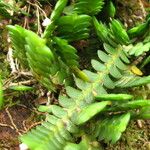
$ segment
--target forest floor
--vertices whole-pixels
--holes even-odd
[[[38,95],[39,94],[33,94],[32,92],[22,93],[18,93],[20,94],[10,91],[6,91],[4,97],[6,101],[6,104],[4,109],[0,111],[0,150],[19,150],[19,144],[20,142],[18,138],[21,134],[25,133],[31,129],[33,127],[41,123],[42,114],[36,111],[37,100],[38,102],[38,103],[43,103],[44,100],[42,98],[38,101],[37,99]],[[114,145],[107,145],[103,143],[104,149],[107,150],[150,150],[150,120],[146,121],[140,120],[136,121],[131,121],[126,131],[124,132],[122,137],[119,142],[118,142]],[[16,78],[16,77],[20,73],[16,74],[11,74],[10,62],[8,62],[8,58],[7,57],[8,55],[9,43],[7,35],[6,25],[11,23],[11,18],[10,20],[6,19],[2,19],[0,23],[0,73],[4,79],[6,86],[8,82],[10,82],[15,81],[16,83],[21,81],[28,80],[31,78],[29,77],[23,76]],[[15,22],[19,24],[23,24],[27,27],[35,21],[36,19],[35,15],[34,10],[37,6],[33,7],[35,6],[31,4],[30,13],[33,13],[34,17],[32,18],[27,18],[25,15],[22,20],[21,18],[21,14],[17,19],[16,17]],[[46,10],[51,7],[46,5],[48,4],[44,4],[43,8],[45,12],[46,12],[48,16],[51,12]],[[24,11],[29,11],[28,8],[24,7],[22,8],[26,10]],[[15,14],[16,16],[16,11]]]

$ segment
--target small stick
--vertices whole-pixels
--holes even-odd
[[[4,127],[8,127],[14,130],[14,127],[10,125],[6,124],[0,123],[0,126]]]
[[[21,134],[18,129],[14,122],[12,117],[9,111],[8,110],[8,106],[5,110],[11,122],[11,123],[18,134],[21,135]]]
[[[13,52],[12,48],[9,47],[7,57],[7,59],[10,65],[12,71],[10,72],[13,74],[17,72],[16,66],[14,62],[13,56]]]

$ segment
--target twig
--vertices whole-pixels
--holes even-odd
[[[45,12],[46,11],[43,11],[39,5],[38,1],[35,2],[37,3],[32,3],[29,1],[26,2],[35,7],[36,7],[36,11],[37,19],[38,29],[37,34],[42,34],[42,29],[40,23],[40,12],[38,11],[42,11],[41,12],[46,19],[47,17],[47,16]]]
[[[41,34],[40,35],[42,34],[42,29],[40,23],[40,19],[39,8],[37,7],[36,11],[37,17],[38,29],[37,34]]]
[[[10,83],[9,86],[24,85],[30,85],[36,82],[36,80],[34,79],[32,80],[20,81],[21,82],[14,83]]]
[[[26,120],[23,121],[23,126],[26,133],[28,129],[27,130],[26,124]]]
[[[11,51],[13,51],[11,47],[9,47],[8,50],[7,59],[10,65],[12,71],[10,72],[13,74],[17,72],[16,66],[14,62],[13,56],[13,52]]]
[[[47,17],[47,16],[44,10],[43,11],[39,5],[38,6],[39,2],[37,1],[38,4],[35,3],[36,4],[29,2],[31,1],[28,1],[26,2],[33,6],[37,7],[43,14],[46,19]]]
[[[141,120],[137,120],[137,124],[139,128],[142,128],[143,127],[142,122]]]
[[[14,130],[14,127],[10,125],[6,124],[0,123],[0,126],[4,127],[8,127]]]
[[[27,76],[31,76],[32,77],[33,76],[31,72],[27,72],[22,71],[18,72],[19,75],[22,76],[20,75]]]
[[[25,16],[24,23],[23,27],[29,29],[29,23],[28,18],[29,17]],[[27,12],[29,15],[30,11],[30,3],[29,6],[27,9]]]
[[[29,127],[28,127],[27,131],[28,131],[32,128],[38,125],[42,124],[43,121],[39,121],[41,122],[36,122]]]
[[[9,111],[8,110],[8,106],[5,110],[11,122],[11,123],[18,134],[21,135],[21,134],[18,129],[14,122],[12,117]]]

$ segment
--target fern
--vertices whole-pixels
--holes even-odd
[[[67,66],[73,67],[74,66],[79,66],[78,62],[79,58],[77,54],[76,55],[77,51],[73,46],[72,46],[68,44],[68,41],[57,37],[54,37],[53,40],[55,43],[54,42],[55,46],[56,52],[58,56],[60,56],[64,63],[68,65]]]
[[[26,67],[30,68],[35,76],[42,84],[49,89],[53,90],[58,88],[60,84],[61,85],[65,83],[69,85],[71,72],[73,72],[79,77],[87,81],[88,79],[86,75],[78,68],[78,58],[76,49],[72,46],[68,44],[68,41],[66,41],[58,37],[53,37],[51,41],[48,43],[49,47],[47,47],[47,49],[50,47],[49,54],[51,55],[45,56],[41,53],[41,55],[42,56],[36,56],[40,54],[40,53],[32,47],[35,41],[34,41],[30,35],[32,32],[27,32],[26,30],[26,34],[28,33],[28,38],[29,36],[31,40],[27,40],[27,38],[25,34],[24,35],[25,29],[22,28],[18,26],[14,27],[10,26],[8,26],[10,32],[11,40],[13,44],[15,54],[14,56],[18,58],[19,62],[20,61],[24,68]],[[68,22],[68,17],[70,18],[70,16],[66,16],[60,18],[60,16],[67,2],[66,0],[59,0],[57,3],[53,12],[51,15],[51,22],[50,26],[47,27],[44,34],[44,38],[49,38],[46,36],[51,36],[51,34],[49,28],[55,28],[55,25],[59,24],[57,29],[58,31],[57,32],[61,31],[60,36],[63,34],[64,35],[62,36],[71,41],[72,40],[77,40],[87,38],[89,34],[89,30],[90,20],[91,20],[90,16],[84,15],[72,15],[71,17],[72,23],[64,26],[63,25],[67,20]],[[47,59],[51,59],[51,56],[52,52],[55,57],[52,62]],[[44,44],[46,48],[46,41],[50,40],[46,40]],[[35,52],[39,54],[35,55],[34,52]],[[39,60],[41,61],[37,63],[38,59]],[[67,37],[67,34],[71,35]],[[40,42],[41,41],[37,41],[35,42]],[[73,35],[72,31],[74,31]],[[38,45],[40,49],[40,45]],[[27,50],[28,48],[28,52],[26,52]],[[26,55],[28,55],[28,59],[27,57]],[[54,64],[52,67],[52,63]],[[47,67],[43,66],[46,65]],[[75,23],[78,22],[78,24]],[[70,31],[68,30],[71,29]],[[77,37],[75,38],[72,37]]]
[[[133,110],[134,109],[139,109],[143,107],[150,106],[150,101],[148,100],[133,100],[133,96],[132,95],[124,94],[101,94],[103,95],[96,96],[95,99],[99,101],[109,101],[107,100],[111,101],[111,106],[106,108],[104,111],[114,112],[118,111],[122,112],[121,111]]]
[[[146,34],[147,30],[148,32],[150,22],[150,18],[148,16],[148,20],[147,18],[146,22],[142,23],[143,24],[137,25],[137,26],[132,28],[128,30],[128,35],[133,38],[137,37],[142,36],[145,34]]]
[[[110,140],[112,144],[117,143],[115,142],[119,140],[117,139],[120,139],[122,132],[124,132],[129,122],[130,118],[130,113],[125,113],[127,114],[117,115],[112,117],[106,118],[101,121],[97,122],[96,128],[94,132],[95,132],[95,137],[98,137],[99,140],[103,140],[104,138],[105,142],[110,142]]]
[[[111,100],[111,105],[107,107],[103,110],[106,116],[109,115],[106,113],[111,112],[111,116],[110,114],[109,117],[103,117],[105,118],[97,122],[96,126],[95,124],[94,135],[96,139],[98,137],[99,140],[105,140],[107,143],[111,141],[112,143],[116,143],[121,136],[122,132],[124,132],[129,122],[130,118],[130,115],[132,119],[139,118],[147,118],[149,117],[148,112],[149,107],[150,109],[150,101],[148,100],[130,100],[134,97],[133,96],[124,94],[103,94],[101,95],[96,97],[96,100],[100,100],[101,101],[106,100],[104,101]],[[133,113],[133,110],[137,110],[136,109],[140,110],[140,113]],[[124,114],[126,111],[131,111],[125,114]],[[143,111],[143,117],[142,115],[141,111],[142,113]],[[116,112],[118,113],[116,116]]]
[[[116,82],[116,87],[122,88],[126,88],[138,86],[144,85],[150,83],[150,76],[140,77],[132,74],[130,75],[124,75],[121,79]]]
[[[116,75],[118,76],[119,69],[116,67],[118,67],[122,70],[126,69],[125,65],[120,59],[121,56],[124,60],[128,60],[125,55],[121,55],[122,53],[121,49],[116,49],[116,50],[109,46],[110,45],[105,44],[105,48],[109,54],[109,55],[101,51],[97,52],[100,58],[106,64],[104,65],[96,60],[92,60],[92,66],[97,70],[97,74],[89,71],[85,71],[91,80],[92,83],[85,82],[79,79],[76,80],[76,84],[78,88],[82,90],[82,91],[76,89],[71,87],[66,87],[66,92],[68,96],[59,96],[59,102],[62,107],[51,105],[45,108],[47,111],[52,113],[54,116],[50,115],[47,119],[47,122],[43,122],[42,126],[36,128],[36,130],[33,130],[28,134],[21,137],[22,142],[27,144],[31,149],[36,149],[39,145],[38,141],[35,140],[30,141],[30,138],[35,139],[33,138],[38,136],[39,141],[44,141],[40,145],[40,149],[53,149],[57,150],[61,149],[65,146],[67,142],[76,141],[71,138],[70,133],[76,134],[79,132],[79,128],[75,125],[83,124],[93,117],[95,115],[104,109],[109,103],[108,101],[97,103],[92,104],[95,95],[99,94],[106,93],[105,87],[110,89],[114,88],[114,82],[110,79],[109,74]],[[103,69],[100,68],[103,66]],[[115,67],[115,72],[114,70]]]
[[[73,15],[65,16],[60,17],[56,24],[58,25],[57,32],[58,36],[59,36],[69,41],[74,41],[88,38],[89,36],[89,27],[91,24],[91,17],[87,15],[83,15],[71,14]]]
[[[150,36],[149,35],[145,37],[144,40],[140,41],[139,42],[135,44],[131,44],[127,46],[124,46],[125,51],[129,54],[129,55],[138,57],[139,56],[143,55],[143,54],[148,52],[150,49],[150,45],[149,38]]]
[[[80,145],[73,144],[78,136],[80,136],[81,131],[80,126],[83,125],[97,114],[107,112],[120,111],[130,110],[145,107],[146,105],[150,105],[148,101],[138,100],[134,102],[127,102],[120,105],[118,102],[118,107],[114,102],[115,106],[108,101],[100,102],[94,102],[94,96],[99,94],[106,93],[106,88],[112,89],[116,86],[110,78],[110,74],[111,75],[116,78],[122,78],[121,70],[126,70],[127,68],[124,62],[129,63],[129,61],[125,54],[121,48],[121,47],[114,49],[109,44],[104,44],[104,47],[107,52],[99,51],[98,52],[99,59],[106,64],[103,64],[96,60],[92,60],[92,65],[97,72],[97,74],[89,71],[85,69],[85,73],[90,77],[91,83],[83,81],[80,79],[76,79],[76,84],[79,89],[76,89],[71,87],[67,87],[66,90],[67,96],[61,95],[59,97],[59,102],[60,106],[53,105],[47,106],[42,106],[38,109],[44,112],[48,112],[54,115],[48,115],[46,122],[42,123],[42,125],[37,127],[36,129],[32,129],[29,133],[21,137],[21,141],[26,144],[27,144],[29,148],[42,150],[43,149],[53,149],[57,150],[62,149],[67,147],[80,147]],[[112,118],[97,126],[95,127],[100,127],[96,131],[95,137],[99,137],[100,140],[104,138],[106,141],[110,141],[115,142],[120,138],[121,134],[125,129],[128,123],[130,118],[130,113],[119,116],[121,115],[110,117]],[[106,138],[106,132],[107,134],[111,128],[112,135]],[[106,125],[108,130],[102,131],[102,127]],[[120,124],[120,126],[116,126],[110,122],[115,122],[117,125]],[[97,134],[103,132],[103,134]],[[69,141],[70,145],[67,145]],[[112,126],[108,125],[111,124]]]
[[[56,91],[55,90],[59,87],[56,87],[60,85],[65,83],[63,82],[70,83],[66,80],[69,80],[69,69],[59,58],[57,59],[54,55],[50,48],[46,46],[46,41],[37,36],[36,34],[28,30],[23,29],[22,27],[16,26],[8,26],[9,30],[10,30],[10,34],[13,45],[15,49],[15,54],[17,58],[21,61],[22,64],[22,61],[24,65],[28,65],[30,68],[33,74],[40,83],[50,90]]]
[[[8,27],[11,40],[13,47],[14,50],[15,48],[14,54],[13,52],[14,56],[15,57],[16,57],[20,62],[23,66],[24,67],[28,67],[28,65],[26,53],[25,47],[26,41],[25,43],[24,29],[19,26],[14,27],[9,25],[10,26],[6,26]]]
[[[31,33],[26,37],[27,47],[26,45],[27,53],[27,59],[29,64],[32,71],[40,82],[49,89],[51,89],[53,90],[58,88],[56,87],[66,82],[67,84],[67,80],[65,81],[65,79],[69,78],[69,68],[66,68],[68,67],[62,64],[61,60],[57,59],[49,48],[45,45],[45,41],[39,38],[36,34],[32,33]],[[39,63],[36,61],[40,61]]]
[[[128,54],[126,50],[127,46],[132,43],[123,25],[117,19],[112,19],[108,26],[104,23],[100,22],[93,16],[98,14],[101,10],[103,5],[103,0],[95,0],[91,1],[87,0],[78,0],[74,2],[73,9],[69,15],[62,16],[64,9],[67,4],[68,0],[58,0],[54,9],[50,17],[50,23],[46,28],[42,39],[34,33],[17,26],[8,26],[13,46],[16,51],[16,57],[21,61],[23,56],[25,63],[24,65],[29,67],[38,81],[42,84],[49,90],[55,91],[60,87],[58,86],[69,82],[72,71],[77,72],[80,79],[75,76],[75,83],[76,87],[66,86],[66,94],[60,94],[58,100],[59,104],[57,105],[52,104],[48,106],[40,106],[39,111],[47,113],[45,121],[34,129],[20,137],[21,142],[25,143],[31,150],[68,150],[73,149],[77,150],[86,149],[97,150],[102,148],[98,142],[101,140],[114,143],[120,139],[122,132],[124,132],[130,120],[130,119],[141,118],[149,118],[149,110],[150,104],[149,100],[133,100],[133,96],[128,94],[106,94],[116,87],[126,88],[146,84],[150,82],[150,77],[140,77],[135,74],[131,73],[131,67]],[[98,59],[92,59],[91,63],[94,71],[85,70],[82,72],[79,68],[77,50],[68,43],[70,42],[89,38],[90,28],[92,24],[91,15],[93,18],[93,22],[95,30],[100,41],[102,40],[104,49],[98,51]],[[149,50],[148,38],[145,42],[141,42],[145,47],[142,52],[131,52],[137,56]],[[131,45],[136,49],[138,49],[135,45]],[[136,110],[140,110],[137,114]]]
[[[114,17],[116,14],[116,9],[114,3],[110,0],[106,2],[106,7],[105,5],[104,10],[108,16],[109,17],[114,18]]]
[[[140,42],[135,45],[129,45],[125,47],[124,45],[125,52],[126,51],[130,54],[128,55],[132,55],[136,56],[136,57],[141,55],[144,54],[144,53],[149,51],[150,49],[150,42],[146,43]]]
[[[38,149],[40,150],[47,149],[57,150],[69,147],[77,147],[81,148],[83,146],[74,144],[72,144],[76,142],[76,138],[80,137],[80,132],[82,131],[80,128],[81,124],[83,126],[87,122],[96,115],[104,112],[115,111],[125,110],[141,108],[146,106],[148,104],[144,101],[140,101],[135,103],[128,102],[124,104],[116,106],[112,108],[108,109],[111,102],[107,101],[101,102],[94,102],[94,96],[104,93],[106,93],[106,89],[113,89],[116,85],[114,79],[120,79],[122,76],[122,71],[126,70],[128,69],[127,65],[129,61],[121,46],[117,47],[116,49],[111,46],[107,44],[104,44],[105,51],[98,51],[98,56],[100,60],[92,60],[92,64],[93,68],[98,72],[96,73],[87,70],[83,71],[89,76],[90,82],[85,82],[80,79],[76,79],[76,84],[79,89],[76,89],[72,87],[67,87],[66,90],[67,96],[61,95],[60,94],[59,101],[60,106],[53,105],[40,107],[40,111],[46,111],[50,113],[46,119],[47,121],[42,123],[42,125],[37,127],[27,134],[21,137],[21,141],[26,144],[27,144],[30,149]],[[99,140],[104,138],[107,142],[108,141],[116,142],[120,138],[121,134],[125,129],[129,120],[129,114],[127,115],[123,115],[116,117],[115,116],[100,125],[98,132],[103,132],[101,138],[98,133]],[[32,33],[31,35],[26,37],[27,47],[26,45],[27,53],[27,58],[30,65],[35,64],[34,59],[30,52],[34,47],[37,52],[37,46],[40,48],[48,48],[43,45],[44,41]],[[119,128],[119,132],[115,132],[117,129],[108,125],[112,122],[120,123],[120,126],[116,127]],[[111,137],[106,138],[106,133],[113,128]],[[108,126],[108,130],[102,131],[101,127],[105,125]],[[57,40],[61,40],[58,38],[54,38],[54,41],[56,41],[57,45],[59,44]],[[32,40],[31,37],[35,37]],[[38,45],[34,43],[40,43]],[[123,120],[127,120],[124,123]],[[34,69],[33,66],[30,67]],[[113,75],[113,80],[111,78]],[[68,142],[70,143],[68,146]],[[31,41],[34,40],[34,42]],[[48,57],[51,58],[51,56]]]
[[[101,41],[109,44],[113,46],[113,47],[117,47],[118,44],[124,45],[128,45],[130,42],[130,40],[126,31],[121,23],[117,20],[113,19],[109,25],[110,26],[109,28],[104,24],[101,22],[97,22],[99,21],[95,18],[93,18],[93,21],[94,25],[97,35]]]
[[[104,3],[103,0],[91,0],[93,1],[89,0],[76,0],[74,7],[74,11],[79,14],[83,14],[94,15],[98,14],[101,10],[103,6]]]

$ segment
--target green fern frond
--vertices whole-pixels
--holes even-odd
[[[96,100],[103,101],[111,101],[111,105],[104,110],[102,111],[115,112],[121,112],[130,110],[139,109],[143,108],[147,106],[148,107],[150,107],[150,101],[148,100],[132,100],[133,98],[133,96],[128,94],[102,94],[100,95],[95,97]]]
[[[139,86],[144,85],[150,83],[150,76],[147,76],[141,77],[134,75],[124,75],[121,79],[117,81],[115,85],[116,85],[116,87],[122,88],[126,88]]]
[[[94,25],[97,35],[101,41],[109,44],[115,47],[117,47],[118,44],[124,45],[128,45],[130,42],[130,40],[126,31],[121,23],[117,20],[113,19],[110,23],[109,26],[111,27],[106,27],[108,26],[102,23],[103,22],[98,22],[98,20],[94,17],[93,16],[93,21]]]
[[[88,38],[89,36],[89,29],[90,31],[89,27],[91,24],[91,17],[87,15],[83,15],[71,14],[73,15],[65,16],[60,17],[58,21],[57,22],[57,35],[60,37],[69,41],[74,41]]]
[[[137,36],[142,36],[148,31],[150,22],[150,18],[148,18],[147,21],[139,25],[137,25],[137,26],[132,28],[128,30],[128,35],[132,38],[139,37]]]
[[[54,42],[55,46],[54,44],[56,50],[56,54],[61,57],[61,58],[66,65],[70,67],[77,66],[79,66],[79,62],[78,64],[79,58],[77,54],[76,55],[77,51],[73,46],[72,46],[68,44],[67,40],[62,39],[57,37],[54,37],[53,40],[55,43]]]
[[[57,107],[53,107],[52,112],[58,117],[50,115],[48,116],[47,117],[47,122],[45,122],[40,126],[37,127],[35,131],[35,129],[31,130],[31,132],[21,137],[21,141],[26,144],[27,144],[30,149],[49,150],[49,149],[54,150],[62,150],[63,148],[67,143],[68,142],[73,142],[73,139],[70,133],[68,132],[71,132],[70,129],[73,130],[73,127],[76,128],[74,125],[72,127],[72,122],[67,119],[68,118],[66,114],[67,114],[67,111],[66,111],[61,108],[56,106]],[[62,117],[62,119],[59,118]],[[58,116],[59,115],[61,116]]]
[[[79,14],[83,14],[94,15],[98,14],[101,10],[103,6],[104,2],[103,0],[76,0],[74,7],[74,11]]]
[[[120,21],[113,19],[115,20],[112,20],[109,26],[110,26],[110,31],[111,29],[112,34],[117,42],[121,44],[125,44],[125,45],[129,43],[130,41],[130,40],[124,26],[122,25]]]
[[[21,137],[21,141],[26,144],[32,149],[36,149],[40,146],[41,150],[44,149],[50,149],[61,150],[65,146],[67,142],[71,142],[76,140],[69,134],[72,133],[75,135],[79,132],[77,124],[83,124],[88,121],[94,116],[102,111],[109,103],[108,101],[97,103],[93,103],[95,95],[99,94],[106,93],[105,87],[110,89],[114,88],[114,82],[110,79],[109,75],[113,75],[114,78],[122,77],[120,71],[126,69],[126,65],[122,62],[128,60],[120,48],[115,49],[110,46],[106,44],[104,46],[107,52],[99,51],[98,54],[100,60],[106,64],[101,63],[100,61],[92,60],[92,65],[97,72],[98,73],[91,72],[86,70],[85,72],[89,77],[92,83],[83,81],[80,79],[76,79],[76,84],[79,89],[76,89],[72,87],[67,87],[66,90],[67,96],[59,95],[59,103],[62,107],[57,106],[53,105],[49,106],[45,106],[44,109],[53,114],[53,116],[49,116],[46,123],[45,121],[41,126],[36,128],[36,130],[33,130],[29,133]]]
[[[107,13],[108,17],[114,18],[114,17],[116,14],[116,8],[114,4],[111,0],[107,1],[109,2],[106,2],[106,6],[104,7],[104,11]]]
[[[112,103],[112,107],[106,108],[106,110],[104,111],[111,112],[117,112],[115,111],[121,112],[131,110],[140,109],[147,106],[150,107],[150,100],[145,100],[141,99],[143,100],[138,100],[128,101],[124,101],[116,103],[114,103],[116,102]]]
[[[129,63],[128,59],[121,48],[121,47],[114,49],[109,44],[104,44],[104,47],[107,52],[106,54],[104,51],[99,51],[98,54],[100,61],[92,60],[92,65],[97,72],[98,73],[91,72],[87,70],[85,72],[91,80],[91,82],[85,82],[80,79],[76,79],[76,84],[78,89],[71,87],[67,87],[66,90],[67,96],[61,95],[59,97],[59,102],[60,106],[53,105],[47,106],[43,106],[40,108],[42,111],[46,111],[54,115],[49,115],[46,122],[45,122],[40,126],[33,130],[27,134],[21,137],[21,141],[26,144],[33,150],[39,148],[40,150],[45,149],[51,149],[60,150],[64,148],[67,144],[71,142],[71,145],[77,147],[72,143],[76,143],[76,139],[79,135],[80,130],[78,125],[83,125],[97,114],[101,113],[117,111],[122,111],[136,109],[144,107],[149,105],[149,101],[145,100],[130,101],[122,104],[118,103],[118,106],[115,102],[103,101],[105,102],[94,103],[94,96],[101,94],[106,93],[106,88],[113,89],[115,85],[108,75],[112,75],[115,78],[122,78],[121,71],[126,69],[125,63]],[[115,142],[120,138],[121,134],[125,129],[129,121],[130,117],[130,113],[127,113],[120,116],[118,115],[111,118],[113,119],[106,119],[106,121],[99,123],[96,129],[95,137],[99,137],[100,140],[105,139],[106,141],[110,141]],[[107,138],[106,136],[109,130],[110,128],[112,133]],[[107,129],[103,130],[102,127],[107,127]],[[121,110],[119,109],[121,105]],[[118,76],[118,72],[120,73]]]
[[[124,50],[127,52],[128,52],[129,55],[133,55],[136,56],[136,57],[141,55],[149,51],[150,49],[150,42],[146,43],[140,42],[135,45],[132,45],[124,46]]]
[[[33,74],[39,82],[47,88],[47,89],[55,91],[59,85],[65,84],[69,83],[70,75],[70,71],[68,67],[62,62],[60,58],[57,59],[54,55],[50,48],[46,46],[46,41],[37,36],[36,34],[19,26],[12,26],[8,26],[10,32],[11,40],[15,49],[15,53],[17,58],[25,65],[28,65],[31,70]]]
[[[104,119],[104,120],[98,122],[96,126],[95,133],[95,137],[98,137],[99,140],[105,140],[105,142],[111,142],[113,144],[120,139],[122,132],[124,132],[129,122],[130,118],[130,113],[125,113],[127,114],[118,115]]]
[[[45,86],[49,89],[53,89],[51,90],[57,89],[57,85],[58,86],[65,83],[66,82],[67,84],[67,78],[68,80],[70,75],[69,70],[69,68],[65,65],[63,63],[59,58],[57,59],[54,55],[50,48],[46,46],[46,41],[38,37],[37,35],[30,31],[27,31],[26,38],[26,43],[27,41],[26,48],[27,52],[26,53],[28,62],[33,73],[39,81],[39,82]]]
[[[132,118],[133,119],[141,118],[149,119],[150,117],[150,115],[148,114],[150,106],[150,101],[148,100],[132,100],[131,102],[131,98],[134,96],[123,94],[103,94],[95,97],[98,100],[111,100],[111,105],[107,106],[104,110],[103,108],[103,112],[107,117],[107,118],[105,117],[107,119],[103,119],[97,122],[95,129],[95,139],[97,136],[99,140],[105,140],[105,142],[109,142],[110,141],[113,143],[117,142],[121,136],[122,132],[125,131],[127,125],[130,119],[130,115]],[[133,110],[137,110],[137,109],[141,111],[139,113],[133,112]],[[126,114],[120,115],[120,114],[125,112],[127,111],[131,112]],[[111,112],[111,116],[108,117],[107,114],[108,116],[108,112]],[[114,116],[113,115],[117,113],[119,114]]]
[[[26,57],[25,43],[26,45],[25,36],[24,29],[22,27],[18,26],[14,26],[8,25],[7,28],[9,29],[9,33],[12,44],[14,50],[13,54],[15,58],[17,58],[22,65],[24,67],[28,67],[27,56]]]
[[[49,109],[48,111],[53,113],[53,115],[48,115],[46,119],[47,121],[41,124],[43,125],[36,127],[36,130],[34,129],[31,130],[28,134],[24,135],[21,137],[21,141],[27,145],[31,149],[47,150],[50,149],[61,150],[66,146],[68,142],[75,142],[75,138],[72,137],[71,134],[77,135],[79,133],[79,129],[75,124],[73,120],[75,119],[72,119],[76,116],[77,110],[79,106],[72,107],[67,109],[68,108],[62,108],[58,106],[52,105],[47,109]],[[100,106],[103,103],[102,101],[101,104],[99,103]]]

